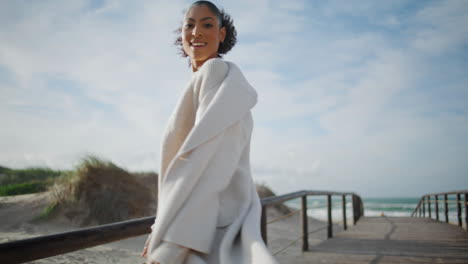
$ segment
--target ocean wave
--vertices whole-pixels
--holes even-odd
[[[371,217],[379,216],[383,215],[391,217],[410,217],[418,203],[419,199],[413,198],[382,198],[380,199],[364,199],[364,215]],[[308,215],[315,218],[326,221],[328,219],[327,202],[325,198],[321,198],[313,197],[312,199],[308,198]],[[334,222],[342,221],[342,202],[341,198],[335,197],[332,201],[332,218]],[[449,221],[457,221],[456,204],[449,204]],[[352,204],[351,199],[347,199],[346,208],[347,217],[352,217]],[[289,206],[298,209],[301,207],[299,200],[292,200],[285,203]],[[444,213],[444,205],[439,203],[439,218],[445,220]],[[432,218],[435,218],[435,204],[431,203],[432,213]],[[428,209],[426,205],[426,217],[428,214]]]
[[[386,204],[378,203],[364,203],[365,208],[371,208],[369,209],[376,208],[388,208],[397,210],[400,209],[412,209],[416,208],[417,204],[418,203],[410,204],[406,204],[390,203]]]

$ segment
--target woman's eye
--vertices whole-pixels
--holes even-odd
[[[193,28],[193,24],[185,24],[184,28]]]
[[[213,25],[209,23],[204,25],[206,28],[210,28],[214,26]]]

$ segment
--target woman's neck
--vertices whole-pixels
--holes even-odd
[[[205,60],[191,60],[192,71],[195,72],[197,72],[202,66],[205,62],[209,60],[214,58],[218,58],[218,56],[217,54],[209,57]]]

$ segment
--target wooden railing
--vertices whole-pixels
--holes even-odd
[[[309,247],[308,242],[308,235],[311,233],[322,230],[321,229],[308,232],[308,220],[307,209],[309,209],[307,205],[307,196],[325,196],[327,199],[327,237],[331,238],[333,235],[332,208],[332,196],[340,196],[342,200],[343,224],[344,229],[347,230],[346,196],[352,196],[353,220],[353,224],[356,224],[359,218],[364,215],[364,209],[362,199],[357,194],[348,192],[311,191],[300,191],[279,196],[270,197],[262,199],[262,207],[261,230],[263,239],[267,244],[267,223],[275,222],[277,220],[267,221],[267,207],[277,204],[283,203],[290,200],[301,198],[301,209],[295,212],[301,212],[301,219],[302,235],[290,244],[277,252],[278,253],[289,247],[302,238],[302,250],[307,251]],[[285,217],[279,217],[279,219],[283,219]],[[291,216],[292,214],[286,215]]]
[[[463,205],[465,214],[464,218],[466,230],[468,231],[468,190],[461,191],[456,191],[441,193],[426,194],[422,196],[417,206],[412,213],[411,217],[425,217],[434,218],[432,212],[434,208],[434,216],[437,221],[441,221],[439,214],[440,204],[443,204],[444,210],[445,222],[449,224],[449,204],[456,204],[457,218],[458,226],[463,227],[462,214],[462,205]],[[464,197],[464,202],[461,198],[462,194]],[[454,196],[455,199],[448,199]]]
[[[8,242],[0,244],[0,264],[17,263],[21,263],[54,256],[113,242],[149,233],[151,231],[150,226],[155,222],[155,217],[148,217],[139,219],[120,222],[55,234]],[[307,222],[307,196],[327,196],[328,220],[327,231],[328,237],[332,237],[332,221],[331,206],[332,196],[341,196],[343,203],[343,213],[344,229],[347,229],[346,216],[346,196],[351,196],[353,205],[353,220],[354,224],[363,214],[363,204],[361,198],[357,195],[353,193],[328,192],[314,191],[300,191],[298,192],[272,197],[262,199],[262,207],[261,230],[263,239],[267,242],[267,222],[266,213],[267,207],[287,201],[292,199],[301,198],[302,203],[302,234],[301,238],[303,239],[302,250],[308,250],[308,237]]]

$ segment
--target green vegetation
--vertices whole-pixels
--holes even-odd
[[[0,174],[7,173],[9,170],[10,172],[10,169],[6,167],[4,167],[0,165]]]
[[[0,196],[16,195],[32,193],[46,191],[48,187],[52,184],[54,180],[64,173],[63,171],[59,171],[46,168],[40,168],[12,169],[2,166],[0,166]]]
[[[52,183],[45,181],[41,181],[43,182],[32,182],[16,184],[4,185],[0,185],[0,196],[6,196],[24,194],[40,192],[48,190],[47,189],[47,187]]]
[[[23,183],[35,181],[42,181],[52,179],[60,176],[62,172],[54,170],[47,168],[38,168],[16,169],[9,169],[4,167],[0,167],[0,173],[2,173],[0,180],[0,185],[13,184]]]
[[[40,215],[39,215],[34,219],[37,220],[46,219],[50,217],[54,211],[57,205],[56,203],[51,203],[53,204],[50,204],[42,211]]]

